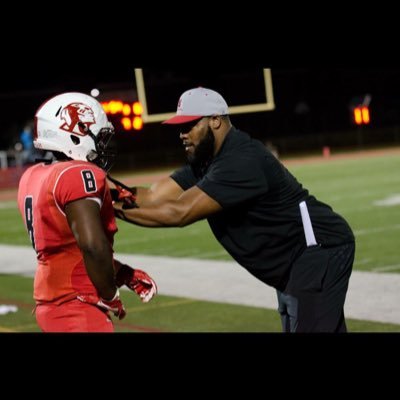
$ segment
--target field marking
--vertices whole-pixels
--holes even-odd
[[[178,305],[187,304],[198,302],[197,300],[189,299],[185,299],[181,300],[178,300],[169,302],[164,304],[156,305],[147,305],[144,309],[143,306],[137,307],[128,308],[126,311],[130,313],[133,312],[139,312],[146,311],[150,309],[157,309],[162,308],[173,307]]]
[[[370,190],[354,192],[349,193],[348,191],[352,188],[348,188],[346,193],[341,194],[337,194],[337,189],[324,190],[324,193],[319,195],[318,197],[322,197],[329,198],[330,201],[335,201],[335,202],[344,200],[353,199],[369,199],[373,200],[373,205],[378,205],[374,203],[381,201],[379,200],[374,200],[377,196],[378,198],[382,196],[382,191],[386,190],[386,186],[382,188],[381,187],[376,190]],[[387,197],[396,196],[395,194],[388,194]],[[391,189],[387,189],[388,192]]]
[[[188,303],[192,301],[208,301],[273,309],[277,307],[276,291],[255,278],[244,269],[239,267],[234,261],[226,261],[187,259],[172,257],[117,253],[116,256],[122,263],[144,265],[146,272],[156,279],[160,295],[179,297]],[[400,291],[400,273],[396,272],[373,272],[354,270],[349,285],[349,290],[346,297],[345,311],[348,318],[400,324]],[[0,251],[2,258],[0,265],[0,274],[5,273],[33,275],[36,261],[32,248],[27,246],[15,246],[0,244]],[[135,307],[130,308],[141,310],[149,310],[154,305],[142,307],[137,302]],[[167,304],[163,307],[170,307],[175,303]],[[364,263],[368,256],[360,260]]]
[[[156,309],[164,308],[173,307],[185,304],[195,303],[199,301],[191,299],[184,299],[182,300],[171,301],[164,304],[156,305],[146,305],[145,307],[141,306],[129,308],[125,310],[130,313],[134,313]],[[137,325],[133,325],[125,322],[121,322],[115,321],[114,324],[123,328],[133,328],[138,331],[153,332],[164,332],[158,328],[149,327],[145,327]],[[0,325],[0,332],[19,332],[22,330],[33,328],[38,328],[38,324],[27,324],[23,325],[16,326],[11,329]]]
[[[122,328],[129,329],[130,332],[135,331],[133,332],[137,332],[156,333],[165,332],[163,329],[155,328],[154,327],[142,326],[120,321],[115,320],[114,322],[113,320],[114,328]]]
[[[395,206],[400,204],[400,194],[394,194],[396,195],[392,195],[380,200],[375,201],[373,204],[377,206]]]
[[[24,329],[24,330],[28,328],[39,328],[39,326],[35,323],[36,324],[32,324],[20,325],[13,328],[15,329],[17,333],[18,332],[22,329]],[[33,331],[29,331],[27,332],[31,332]]]
[[[0,326],[0,332],[17,332],[13,329],[12,329]]]
[[[13,201],[6,201],[4,202],[0,202],[0,209],[8,209],[17,208],[17,202]]]
[[[396,264],[398,265],[392,265],[379,267],[373,268],[370,270],[373,272],[382,272],[391,271],[400,270],[400,264]]]
[[[230,259],[231,259],[229,255],[226,251],[222,249],[222,250],[213,251],[207,252],[201,251],[193,253],[194,254],[193,257],[200,259],[220,259],[226,256],[228,256],[230,261]]]
[[[367,264],[373,261],[371,258],[365,258],[363,259],[362,259],[358,261],[357,260],[357,265],[360,265]]]
[[[384,227],[378,227],[370,229],[365,229],[355,230],[354,233],[356,236],[367,235],[373,233],[377,233],[386,232],[390,230],[396,230],[400,229],[400,224],[395,224],[397,225],[393,225]]]

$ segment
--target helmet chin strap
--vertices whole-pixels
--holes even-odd
[[[78,125],[89,137],[91,137],[94,142],[96,150],[97,150],[96,139],[95,135],[91,132],[91,131],[85,124],[80,121],[79,120]],[[96,158],[98,158],[98,154],[96,151],[92,150],[90,150],[86,157],[89,162],[95,162]]]
[[[92,150],[90,150],[86,157],[87,157],[87,160],[91,162],[94,162],[98,156],[97,152],[96,152]]]
[[[107,172],[111,169],[115,156],[113,153],[105,151],[107,144],[103,148],[99,148],[98,138],[94,135],[88,127],[79,120],[78,125],[89,137],[91,137],[94,142],[96,150],[90,150],[86,157],[88,161],[94,163]],[[100,135],[102,130],[101,128],[98,135]]]
[[[96,138],[94,134],[91,131],[85,124],[80,121],[79,120],[78,125],[85,133],[86,134],[92,138],[96,146]]]

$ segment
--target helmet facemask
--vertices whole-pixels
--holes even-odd
[[[80,128],[84,130],[87,135],[91,137],[94,142],[95,146],[95,150],[90,150],[87,155],[87,160],[95,164],[107,172],[110,170],[115,161],[116,155],[116,151],[108,148],[110,142],[114,135],[115,131],[111,123],[109,123],[109,127],[101,128],[96,136],[91,131],[86,125],[79,121]]]

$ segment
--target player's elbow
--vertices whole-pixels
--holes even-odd
[[[89,240],[87,241],[83,241],[79,243],[79,247],[81,251],[85,258],[87,257],[93,259],[105,259],[109,255],[110,251],[110,244],[105,240]]]

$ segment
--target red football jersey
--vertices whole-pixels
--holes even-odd
[[[48,302],[59,304],[74,298],[79,294],[95,294],[96,290],[87,274],[82,254],[70,228],[65,213],[65,205],[72,201],[85,198],[97,199],[87,201],[98,201],[101,207],[101,216],[105,233],[112,247],[114,234],[117,230],[110,192],[106,180],[106,175],[104,171],[92,163],[81,161],[67,161],[50,164],[41,163],[31,167],[24,173],[19,183],[18,198],[18,205],[33,245],[37,253],[38,264],[34,281],[34,298],[37,303]]]

